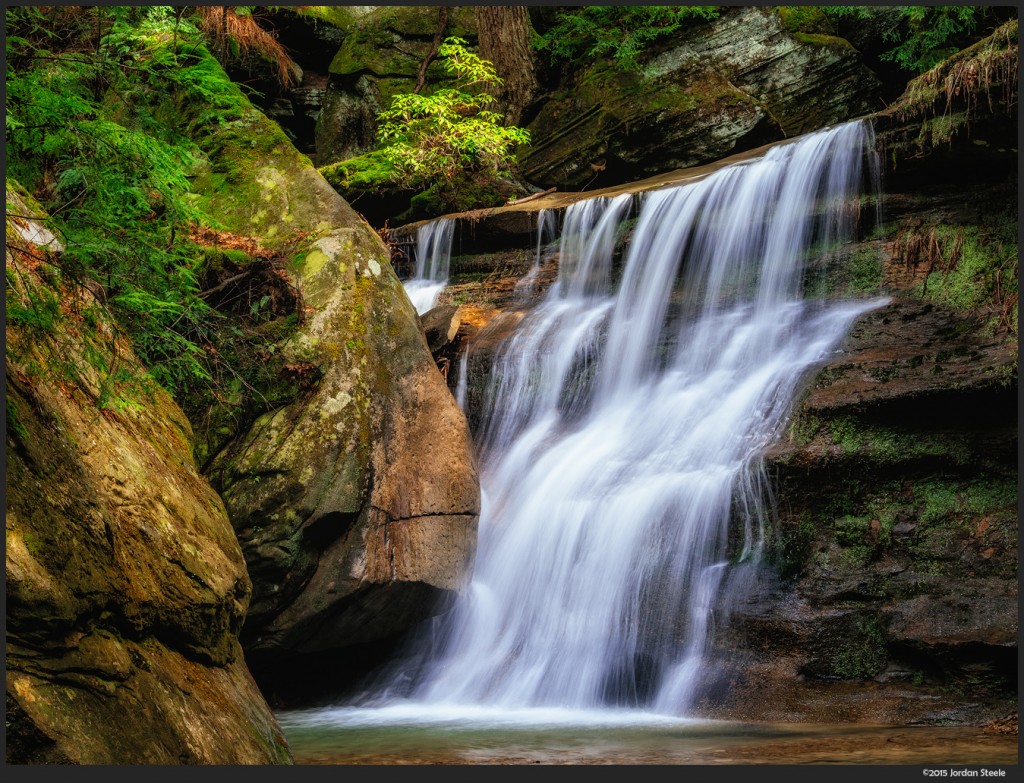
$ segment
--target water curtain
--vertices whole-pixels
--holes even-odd
[[[805,263],[850,239],[862,187],[878,167],[862,168],[875,152],[871,125],[855,121],[774,147],[759,159],[728,166],[696,182],[649,193],[579,201],[566,210],[562,223],[558,277],[494,358],[479,430],[483,500],[476,565],[470,589],[423,641],[417,665],[404,664],[403,682],[382,692],[421,703],[508,708],[634,708],[681,716],[689,711],[726,656],[716,649],[717,632],[762,554],[767,516],[761,454],[779,435],[802,378],[835,349],[856,317],[880,302],[804,300]]]

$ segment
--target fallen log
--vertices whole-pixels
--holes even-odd
[[[518,199],[513,199],[507,202],[508,206],[520,204],[536,199],[554,192],[557,190],[557,187],[552,187],[544,191],[532,194],[528,196]]]

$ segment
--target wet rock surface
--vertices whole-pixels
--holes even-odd
[[[776,506],[769,557],[771,574],[734,613],[726,647],[753,651],[715,714],[783,716],[805,720],[837,710],[896,723],[981,723],[1006,710],[1015,697],[1018,623],[1017,398],[1017,334],[1001,320],[998,292],[975,309],[959,311],[927,293],[926,279],[934,286],[942,281],[893,251],[901,242],[882,243],[881,281],[891,301],[859,319],[840,350],[810,378],[785,435],[765,454]],[[936,164],[925,186],[919,169],[911,181],[893,177],[893,197],[884,201],[886,238],[896,240],[907,227],[950,225],[992,231],[1016,192],[1015,182],[988,180],[976,195],[948,182],[957,175]]]

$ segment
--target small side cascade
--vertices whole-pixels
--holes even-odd
[[[516,284],[515,290],[518,298],[524,299],[536,292],[544,258],[544,248],[555,241],[558,237],[558,214],[556,210],[548,208],[542,208],[537,214],[536,246],[534,262],[530,269]]]
[[[404,282],[404,288],[418,314],[423,314],[434,307],[441,292],[448,283],[452,245],[456,221],[452,218],[439,218],[418,228],[415,250],[416,269],[413,276]]]

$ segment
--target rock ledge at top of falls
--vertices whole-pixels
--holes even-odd
[[[62,250],[40,214],[8,179],[7,253],[8,291],[7,354],[6,653],[6,759],[8,763],[153,764],[288,764],[292,758],[276,721],[247,671],[238,639],[251,591],[242,554],[221,500],[197,470],[192,457],[189,424],[182,410],[154,383],[148,393],[112,388],[131,397],[123,407],[103,406],[107,367],[142,378],[146,373],[106,311],[90,291],[64,281],[45,258]],[[55,328],[41,333],[10,318],[12,306],[30,306],[29,291],[60,296],[62,319]]]
[[[794,138],[763,145],[702,165],[676,169],[635,181],[584,191],[557,191],[526,200],[513,201],[505,205],[443,215],[438,218],[407,223],[388,230],[388,240],[400,243],[414,242],[419,228],[442,217],[455,219],[472,228],[473,237],[484,243],[501,244],[511,238],[536,240],[536,214],[544,209],[562,210],[575,203],[598,197],[612,198],[624,194],[636,194],[697,181],[727,166],[760,157],[774,146],[791,143]]]

